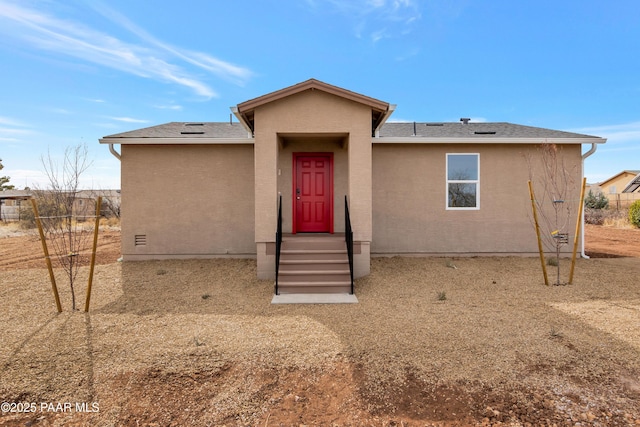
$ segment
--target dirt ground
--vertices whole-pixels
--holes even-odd
[[[640,426],[640,230],[590,226],[586,230],[587,260],[578,260],[574,285],[544,287],[537,258],[381,258],[372,260],[372,274],[356,282],[357,305],[270,305],[273,283],[257,280],[254,260],[195,260],[119,263],[119,231],[101,231],[90,313],[69,311],[69,294],[60,271],[56,270],[64,312],[57,315],[38,237],[6,230],[0,240],[0,426],[90,425],[163,426],[205,425],[220,426],[385,426],[562,425]],[[86,286],[78,285],[77,294],[83,299]]]

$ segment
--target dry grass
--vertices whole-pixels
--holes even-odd
[[[574,286],[543,287],[537,258],[487,258],[444,259],[374,258],[371,275],[356,282],[359,305],[270,305],[273,282],[257,280],[253,260],[197,260],[128,263],[97,266],[91,314],[65,312],[57,316],[45,269],[0,273],[0,327],[3,333],[0,355],[0,401],[69,402],[99,402],[100,412],[93,414],[2,414],[0,422],[37,419],[59,425],[70,421],[98,425],[266,425],[351,425],[428,425],[433,422],[470,424],[501,422],[568,425],[584,422],[603,425],[631,425],[640,419],[640,328],[638,312],[640,308],[640,258],[579,260]],[[62,290],[63,304],[68,309],[68,295]]]
[[[628,209],[616,211],[617,210],[611,210],[607,211],[607,214],[604,219],[603,225],[608,227],[619,228],[634,228],[632,224],[630,223],[628,215]]]

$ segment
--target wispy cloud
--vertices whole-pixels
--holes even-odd
[[[47,111],[57,114],[68,115],[72,114],[72,112],[66,109],[53,107],[55,108],[49,108]]]
[[[149,123],[149,120],[139,119],[127,117],[109,117],[110,119],[123,122],[130,123]]]
[[[0,32],[9,37],[18,39],[30,46],[41,50],[65,55],[141,77],[153,79],[185,87],[206,98],[217,97],[217,92],[189,69],[195,67],[240,85],[250,78],[253,73],[248,69],[224,61],[205,53],[180,49],[157,39],[117,12],[98,2],[91,3],[97,12],[117,25],[127,30],[138,38],[138,42],[128,42],[106,33],[95,30],[80,22],[57,17],[35,9],[30,9],[9,0],[0,0]]]
[[[19,120],[4,116],[0,116],[0,141],[11,142],[19,142],[21,141],[20,137],[33,134],[34,132],[33,130],[29,129],[28,125]]]
[[[172,104],[168,105],[154,105],[154,108],[168,110],[180,111],[184,108],[180,105]]]
[[[414,0],[355,0],[351,1],[335,0],[307,0],[307,4],[314,9],[327,9],[332,12],[338,13],[354,21],[353,30],[356,37],[370,39],[374,44],[380,40],[410,33],[413,27],[422,17],[418,2]]]
[[[7,117],[3,116],[0,116],[0,125],[11,126],[19,127],[23,127],[26,125],[21,122],[21,121]]]
[[[0,135],[7,134],[20,135],[24,135],[32,133],[32,131],[27,129],[16,128],[4,127],[0,127]]]
[[[594,135],[600,136],[608,139],[608,142],[622,143],[633,142],[637,142],[640,149],[640,121],[609,125],[604,125],[580,128],[571,130],[573,132]]]

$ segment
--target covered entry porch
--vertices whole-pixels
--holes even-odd
[[[319,233],[329,236],[345,232],[344,200],[348,200],[353,234],[353,277],[362,277],[370,272],[370,248],[372,232],[372,136],[390,113],[389,104],[311,79],[297,85],[239,104],[234,112],[254,138],[255,180],[255,234],[258,276],[264,279],[276,279],[277,250],[280,246],[276,239],[280,213],[282,234],[294,238],[307,233],[305,241],[309,245]],[[288,240],[283,238],[283,245],[287,246]]]

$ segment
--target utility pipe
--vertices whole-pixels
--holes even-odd
[[[121,155],[115,150],[114,145],[113,143],[109,143],[109,150],[112,154],[113,155],[119,160],[121,160]]]
[[[581,220],[581,226],[582,230],[581,235],[581,257],[585,259],[590,259],[590,257],[585,254],[585,246],[584,242],[585,230],[585,214],[584,209],[582,209]],[[581,165],[582,169],[582,175],[584,179],[584,163],[585,159],[592,155],[592,154],[596,152],[597,147],[597,143],[591,143],[592,147],[587,152],[582,155]]]

